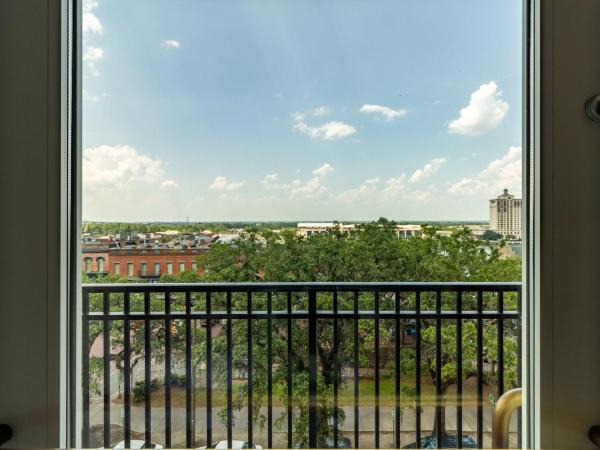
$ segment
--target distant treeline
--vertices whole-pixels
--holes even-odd
[[[181,232],[187,232],[191,233],[200,232],[208,229],[214,232],[226,232],[233,229],[242,229],[252,232],[271,229],[296,228],[300,221],[275,221],[253,222],[236,222],[234,221],[230,222],[82,222],[82,231],[94,235],[101,235],[134,232],[142,233],[163,232],[169,230],[177,230]],[[398,224],[425,224],[441,228],[450,226],[465,225],[481,225],[489,223],[484,221],[397,221]],[[342,223],[363,224],[369,223],[369,221],[341,221]]]

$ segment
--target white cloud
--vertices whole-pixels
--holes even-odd
[[[413,190],[409,189],[407,183],[406,176],[403,172],[399,177],[391,178],[386,181],[386,185],[383,190],[383,194],[390,199],[415,201],[418,202],[426,202],[432,198],[434,187],[430,186],[427,190]]]
[[[328,191],[327,187],[323,186],[319,177],[313,177],[303,184],[299,180],[295,180],[292,184],[292,189],[291,193],[293,197],[298,194],[306,198],[312,198],[321,197],[325,195]]]
[[[165,40],[161,41],[160,46],[161,48],[170,49],[177,49],[181,48],[181,45],[179,41],[173,40]]]
[[[341,139],[348,136],[352,135],[356,133],[356,129],[352,126],[342,122],[332,121],[326,123],[319,128],[322,134],[324,140],[334,140]]]
[[[386,181],[386,186],[383,190],[383,193],[388,196],[398,196],[399,194],[403,194],[406,190],[406,176],[403,172],[399,177],[391,178]]]
[[[82,13],[82,29],[83,33],[90,33],[99,34],[103,32],[103,27],[100,21],[97,17],[93,12],[94,9],[98,7],[98,2],[91,0],[84,0],[83,4]]]
[[[361,201],[369,199],[375,191],[375,189],[372,183],[367,183],[368,179],[364,184],[360,185],[356,188],[350,189],[339,194],[336,198],[340,201],[346,203],[352,203]]]
[[[299,194],[306,198],[316,198],[324,197],[329,191],[327,187],[322,184],[322,180],[330,173],[334,171],[334,168],[329,163],[325,163],[318,168],[312,171],[313,177],[304,183],[297,179],[292,182],[291,189],[291,196],[293,197],[298,194]]]
[[[390,121],[397,118],[405,116],[409,111],[402,109],[395,110],[389,107],[381,105],[371,104],[365,104],[360,108],[360,112],[368,114],[380,114],[386,121]]]
[[[314,126],[308,125],[305,121],[305,113],[295,113],[293,116],[293,128],[307,135],[312,138],[318,138],[326,140],[338,140],[352,135],[356,133],[356,129],[352,126],[343,122],[335,121],[327,122],[319,126]],[[314,111],[321,109],[317,107],[317,110],[312,110],[309,114],[314,117]]]
[[[522,188],[522,152],[521,147],[510,147],[506,154],[501,158],[493,161],[483,170],[475,176],[471,177],[465,177],[455,183],[449,188],[449,193],[454,194],[472,196],[490,196],[499,195],[505,188],[519,196]]]
[[[98,76],[99,72],[96,67],[96,62],[100,60],[104,57],[104,51],[102,48],[89,46],[88,48],[87,46],[83,55],[83,61],[86,62],[92,75],[94,76]]]
[[[96,61],[102,59],[104,55],[104,51],[102,48],[89,46],[90,47],[87,47],[83,55],[83,61],[89,62],[92,61]]]
[[[328,163],[324,163],[323,165],[313,171],[312,173],[318,177],[324,177],[329,173],[333,172],[334,170],[333,166],[332,166]]]
[[[320,117],[330,113],[330,109],[325,106],[321,106],[307,112],[312,116],[315,117]]]
[[[370,205],[377,205],[384,207],[396,204],[400,201],[425,202],[432,198],[434,190],[433,185],[424,190],[416,190],[410,189],[406,178],[406,174],[403,173],[398,176],[388,179],[382,189],[378,188],[379,178],[368,179],[362,184],[355,188],[350,189],[337,195],[336,199],[344,203],[350,203],[361,202]]]
[[[161,188],[166,189],[170,189],[177,188],[178,186],[178,184],[173,180],[166,180],[161,183]]]
[[[103,94],[103,96],[99,96],[88,91],[84,89],[82,91],[82,97],[84,101],[92,102],[94,103],[100,101],[102,97],[104,97],[107,94]]]
[[[230,192],[241,188],[246,184],[245,180],[237,182],[228,182],[227,178],[223,176],[217,176],[209,186],[209,189],[213,190],[220,191]]]
[[[264,177],[260,182],[266,189],[273,190],[280,190],[289,188],[292,185],[281,183],[278,172],[277,173],[269,174]]]
[[[203,208],[201,197],[196,195],[182,195],[175,180],[167,177],[167,164],[160,159],[146,154],[128,145],[100,145],[100,146],[83,149],[82,166],[82,197],[83,217],[89,220],[115,220],[119,221],[182,220],[187,216]]]
[[[165,168],[162,161],[140,153],[135,148],[125,145],[102,145],[97,147],[84,149],[82,162],[83,180],[83,188],[92,189],[117,188],[122,189],[128,188],[132,183],[159,184],[164,181]]]
[[[292,198],[298,195],[308,198],[322,197],[329,191],[327,187],[323,185],[323,181],[329,173],[334,171],[333,165],[326,163],[312,171],[313,177],[304,182],[299,179],[295,179],[290,183],[285,183],[281,181],[278,173],[268,174],[259,182],[268,190],[288,190]]]
[[[509,104],[501,99],[501,92],[495,82],[491,81],[490,83],[481,85],[478,90],[472,93],[468,105],[460,110],[460,117],[450,122],[448,127],[450,132],[465,135],[479,135],[492,130],[500,124],[506,115],[509,109]]]
[[[417,169],[409,179],[408,181],[411,183],[419,182],[435,174],[447,161],[445,158],[434,158],[421,169]]]

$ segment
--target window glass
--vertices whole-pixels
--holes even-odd
[[[113,316],[85,316],[83,386],[82,434],[87,447],[290,448],[491,448],[491,414],[502,393],[521,384],[521,322],[522,224],[522,0],[82,0],[82,251],[90,311],[102,312],[106,292]],[[92,284],[122,281],[103,273],[116,260],[126,265],[127,284],[97,293]],[[522,433],[515,416],[510,427],[510,444],[515,448]],[[133,315],[124,317],[126,293]],[[349,283],[374,283],[348,289]],[[134,315],[147,309],[156,316]]]

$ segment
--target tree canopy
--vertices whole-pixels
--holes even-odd
[[[176,275],[163,275],[161,282],[238,282],[271,281],[303,282],[318,281],[354,282],[419,281],[437,282],[464,281],[518,281],[522,278],[520,258],[501,258],[498,247],[475,238],[467,228],[442,234],[434,227],[424,226],[422,238],[398,238],[395,223],[382,218],[375,222],[359,225],[350,232],[337,227],[327,233],[301,237],[294,230],[285,229],[278,232],[262,228],[250,229],[231,243],[215,243],[197,259],[203,273],[182,272]],[[319,359],[318,387],[319,407],[318,438],[321,445],[332,432],[332,418],[336,413],[341,424],[345,420],[344,409],[333,409],[333,385],[336,380],[342,392],[345,388],[343,368],[352,366],[354,355],[353,343],[355,332],[353,320],[338,320],[337,342],[333,342],[333,324],[323,320],[317,326],[317,340]],[[272,332],[279,339],[273,339],[273,391],[284,403],[287,395],[287,368],[291,366],[293,374],[294,409],[294,441],[307,443],[308,399],[308,373],[307,328],[301,320],[294,320],[292,328],[292,360],[287,360],[287,322],[274,320]],[[442,396],[436,400],[444,405],[448,388],[456,383],[456,321],[444,321],[441,328],[442,356],[441,380],[436,379],[436,329],[431,322],[422,320],[422,355],[416,355],[413,344],[401,342],[401,370],[404,380],[415,379],[415,358],[421,357],[423,374],[442,386]],[[253,415],[256,423],[264,425],[266,418],[263,412],[267,390],[267,325],[265,319],[252,322],[253,360]],[[474,321],[465,319],[462,323],[462,354],[463,380],[476,375],[476,326]],[[248,322],[243,319],[233,322],[233,363],[235,372],[242,375],[247,369]],[[518,324],[505,327],[505,383],[508,388],[517,382],[517,344]],[[360,366],[372,369],[374,320],[358,320]],[[213,374],[215,387],[224,386],[226,374],[225,354],[227,343],[224,331],[213,336]],[[493,366],[497,357],[496,319],[484,322],[484,358]],[[415,293],[382,293],[382,309],[392,309],[397,297],[403,309],[415,309]],[[207,325],[195,329],[194,360],[196,367],[202,367],[206,357],[205,341]],[[396,331],[394,321],[380,320],[380,348],[393,346]],[[240,409],[246,405],[248,383],[238,385],[234,392],[234,407]],[[473,293],[464,293],[462,297],[463,310],[474,308],[477,299]],[[360,308],[370,309],[373,301],[372,294],[361,293],[359,298]],[[414,383],[402,382],[402,398],[414,398]],[[421,299],[423,309],[435,309],[435,296],[424,294]],[[350,295],[339,295],[339,309],[351,309],[353,300]],[[266,309],[266,296],[256,295],[253,299],[253,309]],[[443,308],[455,309],[456,297],[444,294],[442,298]],[[245,308],[246,295],[233,294],[234,308]],[[495,309],[497,298],[493,295],[485,295],[485,309]],[[306,298],[299,294],[292,299],[296,308],[306,308]],[[516,308],[516,297],[508,295],[503,299],[507,310]],[[321,294],[317,300],[324,309],[331,306],[331,297]],[[410,333],[415,323],[401,323],[403,337]],[[389,364],[381,368],[383,376],[395,367]],[[142,348],[132,350],[132,357],[143,352]],[[484,381],[492,383],[493,372]],[[274,295],[273,302],[284,301]],[[174,345],[174,353],[183,346]],[[277,422],[285,420],[285,411]],[[156,339],[161,339],[159,325]],[[214,302],[225,301],[215,297]]]

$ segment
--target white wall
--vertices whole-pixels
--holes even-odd
[[[60,179],[60,113],[59,98],[60,76],[60,17],[59,0],[0,0],[0,236],[1,240],[0,275],[0,423],[10,424],[15,431],[10,447],[39,447],[59,445],[59,419],[60,415],[58,391],[59,379],[59,331]]]

